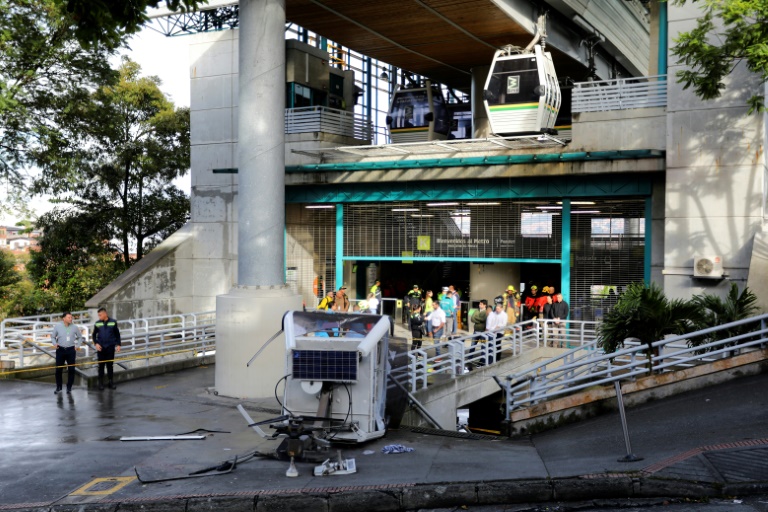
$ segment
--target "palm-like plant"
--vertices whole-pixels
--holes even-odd
[[[637,338],[648,346],[649,372],[654,351],[651,345],[669,335],[679,335],[689,331],[701,321],[701,308],[693,302],[680,299],[670,300],[666,298],[662,289],[655,284],[632,283],[619,298],[617,304],[604,318],[598,329],[598,344],[606,353],[613,352],[622,347],[626,338]]]
[[[704,329],[718,326],[744,319],[754,315],[758,312],[757,299],[756,295],[747,287],[739,294],[737,283],[731,283],[731,287],[725,299],[714,295],[707,294],[694,296],[692,301],[702,312],[696,324],[696,329]],[[714,341],[725,339],[742,334],[750,330],[751,326],[741,326],[717,331],[706,336],[701,336],[689,340],[689,346],[697,346]]]

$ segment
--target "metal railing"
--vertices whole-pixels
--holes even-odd
[[[623,348],[612,353],[605,353],[598,345],[597,339],[586,342],[562,355],[533,366],[522,372],[507,376],[505,384],[507,419],[513,411],[591,387],[608,384],[621,380],[630,380],[653,373],[673,371],[711,362],[746,351],[765,347],[768,343],[768,314],[678,336],[671,336],[653,343],[649,359],[647,345],[636,340],[626,340]]]
[[[518,356],[529,350],[545,346],[580,347],[593,343],[598,322],[564,321],[557,325],[553,321],[529,320],[524,322],[509,325],[498,331],[490,333],[481,333],[479,340],[476,333],[434,344],[429,340],[424,340],[421,349],[412,350],[407,353],[408,361],[407,370],[402,370],[395,376],[396,380],[414,392],[428,387],[429,378],[438,375],[443,374],[451,378],[457,378],[466,374],[465,369],[469,365],[488,365],[500,361],[501,358]]]
[[[285,134],[291,134],[321,132],[349,137],[356,139],[370,142],[372,135],[372,126],[370,121],[352,112],[319,106],[308,107],[288,108],[285,112]]]
[[[215,349],[215,311],[195,313],[170,315],[117,321],[121,336],[122,350],[119,355],[119,359],[145,358],[148,365],[150,358],[174,345],[185,350],[196,350],[207,352]],[[15,361],[15,368],[20,369],[50,365],[54,352],[51,342],[51,335],[54,325],[61,319],[54,316],[9,319],[0,346],[0,359]],[[79,362],[95,361],[95,349],[91,343],[92,322],[82,323],[88,318],[81,315],[74,323],[81,331],[86,341],[83,352],[78,358]]]
[[[656,107],[665,107],[667,103],[667,75],[654,75],[656,76],[626,78],[620,79],[575,83],[573,88],[572,105],[571,109],[573,113],[584,112],[593,112]]]

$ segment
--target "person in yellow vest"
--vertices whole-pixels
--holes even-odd
[[[504,310],[507,314],[509,325],[517,322],[519,303],[519,295],[513,285],[508,285],[506,292],[502,295],[504,307],[503,305]]]

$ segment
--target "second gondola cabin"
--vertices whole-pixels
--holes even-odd
[[[555,133],[554,127],[561,103],[561,96],[551,54],[542,50],[541,45],[535,45],[532,53],[511,54],[503,49],[496,52],[484,90],[484,102],[492,132],[497,135],[508,135],[542,133]]]
[[[450,133],[450,124],[449,113],[442,93],[439,87],[427,81],[417,86],[405,88],[398,87],[393,96],[386,121],[389,129],[391,143],[422,142],[447,139]]]

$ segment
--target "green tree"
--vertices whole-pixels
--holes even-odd
[[[696,326],[697,330],[711,328],[745,319],[758,313],[757,297],[747,286],[740,294],[736,283],[732,283],[726,298],[708,294],[694,296],[692,300],[702,312]],[[721,330],[702,336],[698,336],[689,340],[689,346],[698,346],[715,341],[726,339],[743,334],[752,330],[755,326],[740,326]]]
[[[107,62],[112,50],[104,46],[95,45],[88,49],[82,49],[76,37],[76,27],[72,19],[64,13],[54,0],[0,0],[0,180],[10,183],[10,190],[17,193],[15,199],[24,186],[19,170],[29,165],[37,165],[39,159],[57,159],[57,146],[65,146],[68,140],[56,136],[57,126],[55,120],[57,114],[68,107],[75,99],[86,95],[97,86],[108,82],[114,78],[114,73]],[[56,142],[55,146],[43,147],[41,138]]]
[[[678,299],[668,300],[661,287],[655,284],[631,283],[623,294],[619,296],[616,306],[606,315],[598,328],[598,345],[608,353],[622,348],[626,339],[635,337],[648,346],[649,369],[652,356],[656,353],[651,345],[655,342],[661,340],[667,335],[679,335],[691,331],[694,325],[700,321],[700,309],[694,302]]]
[[[117,277],[124,269],[121,259],[110,242],[111,235],[109,226],[102,224],[94,224],[88,216],[79,214],[76,210],[66,210],[57,209],[42,216],[37,223],[44,233],[38,239],[39,250],[32,251],[27,269],[32,283],[38,291],[36,299],[46,310],[57,311],[82,309],[87,300]],[[17,309],[25,309],[23,302]]]
[[[101,44],[113,47],[119,46],[126,35],[135,34],[148,20],[146,13],[148,8],[155,8],[162,3],[173,11],[187,12],[207,3],[207,0],[55,0],[76,24],[78,38],[85,45]]]
[[[21,277],[15,268],[16,260],[12,253],[3,249],[0,249],[0,295],[4,296],[7,292],[6,288],[18,283],[21,279]]]
[[[768,80],[768,2],[764,0],[704,0],[695,4],[702,6],[703,14],[698,20],[695,28],[678,36],[672,51],[688,68],[677,72],[678,81],[683,84],[684,90],[692,87],[696,95],[705,100],[717,98],[725,87],[724,79],[739,62],[745,62],[747,69],[761,77],[763,84]],[[749,98],[750,113],[765,111],[765,96],[758,93]],[[677,5],[683,5],[687,0],[674,0]]]
[[[44,173],[35,181],[35,192],[53,194],[58,202],[72,206],[72,210],[61,210],[43,223],[50,227],[57,224],[56,220],[76,218],[103,231],[96,241],[119,239],[125,268],[131,264],[131,249],[135,247],[137,260],[141,259],[146,251],[185,223],[189,210],[189,201],[185,194],[170,182],[189,169],[189,109],[176,109],[159,88],[160,82],[156,77],[141,77],[139,65],[125,58],[119,69],[119,81],[115,84],[102,87],[63,112],[58,120],[62,135],[72,142],[67,148],[59,148],[60,158],[47,160]]]

